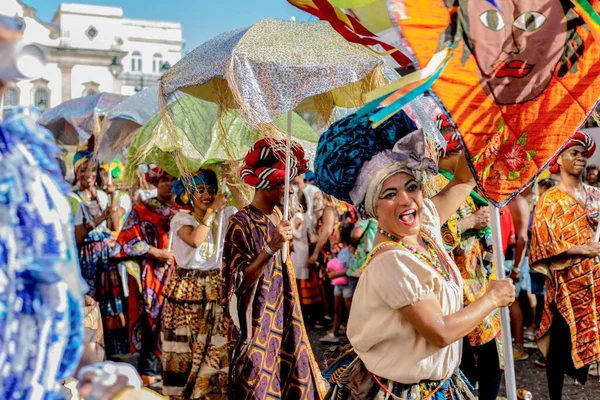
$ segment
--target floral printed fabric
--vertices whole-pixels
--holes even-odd
[[[164,303],[163,291],[167,283],[172,270],[163,263],[155,259],[144,256],[152,246],[159,249],[165,249],[168,245],[168,240],[170,213],[170,208],[154,198],[135,205],[119,235],[118,244],[122,251],[120,256],[132,259],[138,262],[141,267],[138,276],[130,275],[129,320],[129,338],[132,353],[140,351],[142,343],[142,318],[147,318],[149,324],[157,335],[160,331],[160,319]],[[136,282],[136,278],[140,278],[142,282]],[[141,293],[137,288],[141,285]]]
[[[572,247],[582,245],[593,239],[598,222],[600,198],[600,189],[584,185],[586,196],[585,207],[571,196],[554,187],[543,194],[535,208],[530,249],[530,263],[534,269],[547,275],[546,283],[547,291],[546,301],[537,340],[542,340],[549,331],[553,317],[551,307],[552,303],[556,303],[556,307],[568,324],[571,332],[571,350],[574,364],[578,368],[600,361],[600,335],[599,331],[600,317],[600,280],[599,257],[590,258],[574,257],[550,263],[547,260],[564,252]]]

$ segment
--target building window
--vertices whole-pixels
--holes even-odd
[[[41,113],[42,112],[43,112],[49,108],[49,93],[48,89],[42,88],[37,88],[34,93],[34,105],[38,107]]]
[[[4,96],[2,107],[2,118],[5,119],[12,111],[16,107],[20,105],[19,96],[20,94],[18,88],[11,86],[6,89]]]
[[[139,51],[135,51],[132,53],[131,60],[131,71],[134,72],[142,72],[142,59],[141,54]]]
[[[155,53],[153,57],[153,73],[160,73],[163,63],[162,55],[159,53]]]
[[[96,36],[97,36],[98,32],[96,28],[92,26],[91,26],[87,29],[86,34],[92,41]]]

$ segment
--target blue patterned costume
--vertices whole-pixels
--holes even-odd
[[[0,125],[0,395],[1,399],[63,399],[64,395],[60,382],[72,375],[81,355],[83,340],[83,293],[87,290],[79,272],[69,204],[66,196],[70,189],[62,179],[59,166],[54,156],[60,151],[51,133],[34,122],[37,110],[20,108]]]

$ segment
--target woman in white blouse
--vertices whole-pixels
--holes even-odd
[[[464,158],[457,167],[455,177],[445,189],[432,199],[424,199],[421,187],[425,173],[437,174],[437,164],[425,156],[425,136],[402,111],[376,129],[371,129],[370,115],[337,121],[321,138],[315,162],[319,186],[324,192],[352,202],[364,217],[377,218],[379,226],[374,248],[368,258],[356,289],[347,332],[352,348],[341,351],[323,375],[332,383],[329,395],[331,399],[376,399],[383,398],[421,400],[435,398],[472,399],[472,388],[458,369],[461,356],[461,339],[476,327],[479,322],[495,308],[508,305],[515,300],[511,280],[492,281],[485,295],[463,309],[462,280],[459,270],[445,251],[440,227],[456,210],[474,188],[475,183]],[[335,143],[336,149],[326,143]]]
[[[229,365],[226,348],[227,338],[227,327],[220,302],[221,294],[221,259],[225,233],[229,219],[236,211],[235,207],[226,207],[226,194],[217,195],[218,186],[216,174],[210,170],[200,170],[193,178],[192,182],[175,181],[173,188],[178,205],[191,207],[191,212],[183,211],[176,214],[171,221],[172,242],[176,268],[165,292],[166,301],[161,335],[162,343],[163,394],[173,399],[204,399],[209,393],[211,399],[226,398]],[[223,213],[223,223],[218,225],[219,213]]]

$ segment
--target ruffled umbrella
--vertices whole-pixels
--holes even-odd
[[[160,113],[153,117],[133,135],[134,139],[129,150],[126,172],[127,179],[133,180],[139,165],[152,163],[157,165],[172,175],[178,177],[182,175],[179,165],[183,162],[186,171],[196,171],[207,164],[212,165],[230,161],[242,160],[248,150],[260,137],[260,132],[249,127],[236,109],[232,111],[219,120],[217,105],[185,94],[177,101],[172,103],[168,108],[173,124],[169,125],[164,122]],[[318,139],[317,133],[298,114],[292,113],[293,138],[314,153]],[[220,128],[227,132],[228,142],[228,150],[224,149],[217,133]],[[281,117],[273,122],[282,130],[287,125],[286,117]],[[180,160],[176,162],[176,153]]]
[[[158,98],[158,87],[150,87],[142,90],[111,108],[104,119],[101,129],[96,138],[96,157],[102,162],[107,162],[117,157],[123,160],[126,156],[126,150],[128,146],[133,139],[132,134],[143,125],[147,123],[160,109]]]
[[[99,132],[101,128],[101,123],[100,118],[106,115],[107,111],[112,107],[124,100],[127,96],[109,93],[101,93],[93,95],[86,96],[69,100],[44,112],[37,122],[49,129],[54,135],[57,142],[63,145],[79,145],[83,144],[89,140],[95,132]]]

